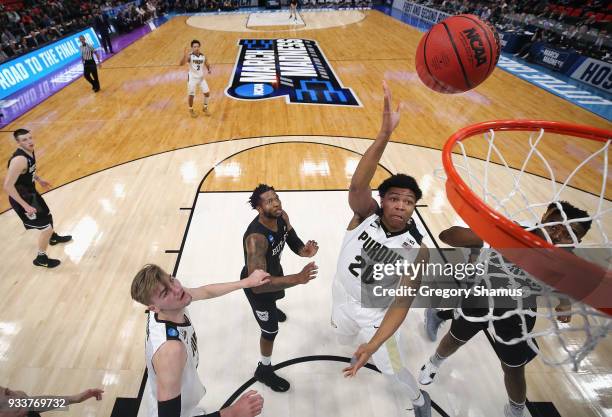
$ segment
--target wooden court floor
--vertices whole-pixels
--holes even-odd
[[[440,167],[438,150],[451,133],[464,125],[492,119],[527,118],[570,121],[610,129],[612,124],[498,69],[485,84],[465,95],[449,96],[429,92],[416,78],[413,57],[421,33],[377,11],[368,11],[362,20],[345,26],[340,16],[336,27],[291,32],[208,30],[187,26],[185,16],[175,18],[104,63],[100,72],[102,91],[94,96],[85,80],[76,81],[1,131],[0,152],[7,159],[14,149],[10,131],[24,126],[34,133],[39,174],[56,186],[45,195],[54,213],[58,230],[72,232],[76,241],[64,247],[49,250],[65,262],[55,271],[34,270],[30,265],[36,237],[24,231],[12,210],[0,215],[3,241],[0,270],[0,383],[36,394],[72,393],[91,386],[103,386],[107,393],[103,401],[73,407],[68,416],[109,416],[116,397],[136,397],[144,368],[144,334],[143,309],[129,299],[129,286],[133,273],[145,262],[155,262],[172,271],[178,254],[165,252],[180,250],[190,214],[195,196],[201,186],[203,191],[245,191],[266,180],[280,189],[346,189],[358,158],[375,136],[380,122],[383,78],[387,80],[397,101],[402,101],[402,121],[381,163],[392,172],[414,173],[426,192],[423,202],[432,208],[427,220],[433,235],[458,220],[432,170]],[[234,100],[223,94],[235,63],[238,38],[277,38],[290,36],[317,40],[342,83],[356,93],[364,107],[358,108],[287,105],[283,99],[251,103]],[[530,399],[554,402],[563,416],[603,416],[612,411],[610,350],[610,343],[601,345],[589,361],[589,369],[577,374],[551,369],[539,363],[528,369]],[[211,117],[190,118],[186,109],[186,69],[176,66],[183,49],[193,38],[200,39],[214,69],[208,80],[211,90]],[[565,149],[557,164],[570,166],[583,154],[564,137],[544,146],[551,154]],[[593,192],[598,186],[587,173],[575,186]],[[519,165],[522,155],[508,152],[511,165]],[[228,157],[234,158],[223,163],[201,184],[208,171]],[[1,195],[0,212],[9,208],[5,194]],[[234,280],[233,272],[213,280]],[[469,409],[459,409],[456,416],[469,416]],[[484,148],[474,147],[473,155],[481,155]],[[381,169],[373,184],[387,174]],[[586,194],[582,197],[587,205],[592,198]],[[283,141],[286,145],[262,146]],[[334,146],[308,145],[313,142]],[[287,173],[287,166],[298,167]]]

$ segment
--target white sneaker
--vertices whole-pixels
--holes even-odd
[[[520,414],[514,411],[514,409],[509,405],[511,404],[505,404],[504,409],[504,417],[524,417],[524,408],[520,413]]]
[[[429,359],[421,368],[418,380],[421,385],[427,385],[431,384],[434,380],[439,368],[433,365]]]

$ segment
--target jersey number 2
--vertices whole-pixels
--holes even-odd
[[[361,279],[363,283],[367,284],[371,284],[374,280],[372,276],[372,264],[366,268],[366,262],[361,255],[355,255],[355,262],[349,264],[348,269],[351,274],[357,277],[361,274]]]

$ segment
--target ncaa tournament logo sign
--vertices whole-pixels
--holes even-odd
[[[343,87],[315,41],[304,39],[241,39],[239,43],[240,49],[232,78],[225,94],[240,100],[262,100],[284,96],[287,103],[353,106],[362,106],[351,89]]]

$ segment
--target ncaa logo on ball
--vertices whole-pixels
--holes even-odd
[[[470,47],[474,53],[474,57],[477,63],[476,65],[477,67],[481,65],[486,63],[486,56],[484,47],[482,39],[480,35],[475,28],[471,28],[463,31],[463,33],[467,38],[469,42]]]

